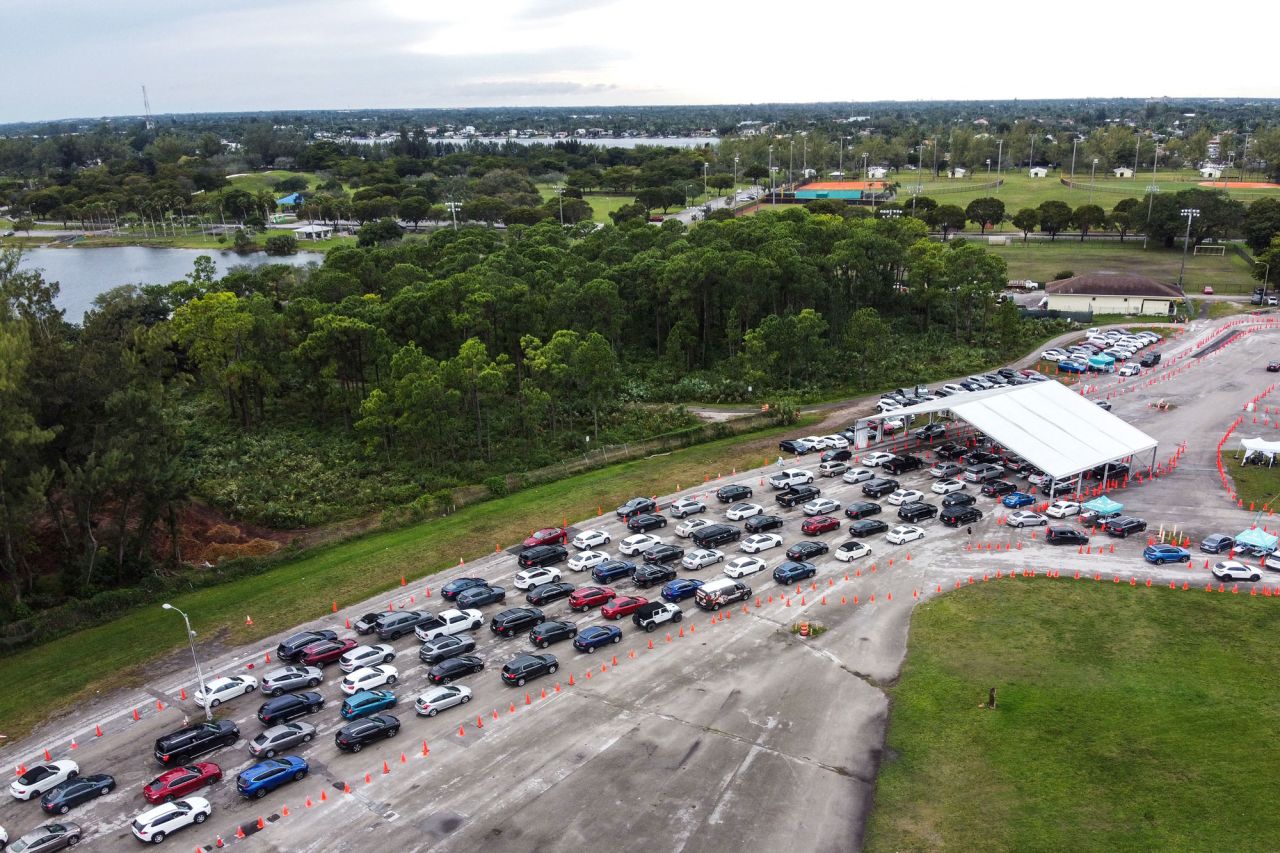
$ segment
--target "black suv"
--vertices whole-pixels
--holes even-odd
[[[533,607],[518,607],[505,610],[495,615],[491,620],[490,627],[492,632],[509,638],[520,632],[530,629],[544,621],[546,617],[540,609]]]
[[[632,577],[636,586],[643,589],[658,583],[663,583],[676,578],[678,573],[675,568],[669,565],[646,563],[636,569]]]
[[[619,519],[628,519],[637,514],[653,512],[657,510],[657,505],[655,501],[649,498],[641,497],[636,497],[616,509],[616,514]]]
[[[667,527],[667,521],[665,517],[651,513],[646,513],[633,516],[628,520],[627,525],[628,529],[634,532],[646,532],[655,529]]]
[[[235,723],[229,720],[219,720],[181,729],[158,738],[154,745],[154,756],[161,765],[169,766],[188,763],[191,759],[221,747],[234,745],[240,736],[239,730]]]
[[[523,550],[518,557],[518,563],[521,568],[530,568],[547,566],[562,562],[568,559],[568,553],[563,545],[541,545]]]
[[[266,727],[289,721],[307,714],[318,712],[324,707],[325,699],[320,693],[312,691],[303,691],[273,698],[263,703],[258,710],[257,717]]]
[[[716,491],[716,497],[719,502],[724,503],[730,503],[739,502],[748,499],[753,496],[753,491],[750,487],[739,484],[724,485]]]
[[[876,519],[861,519],[851,523],[848,528],[849,535],[853,537],[863,537],[884,532],[888,529],[888,524],[882,520]]]
[[[1147,530],[1147,525],[1144,520],[1129,516],[1120,516],[1107,521],[1104,528],[1109,535],[1119,538],[1125,538],[1132,534]]]
[[[938,508],[934,505],[918,501],[904,504],[900,506],[897,513],[900,519],[910,522],[916,522],[928,518],[932,518],[938,514]]]
[[[1046,529],[1045,540],[1049,545],[1085,545],[1089,543],[1089,538],[1087,534],[1077,528],[1070,526],[1050,526]]]
[[[864,518],[881,513],[883,509],[881,505],[875,502],[863,501],[856,501],[850,503],[845,509],[845,515],[849,518],[854,520]]]
[[[1143,354],[1139,361],[1139,365],[1143,367],[1152,367],[1158,364],[1161,360],[1161,354],[1157,352],[1150,352]]]
[[[779,448],[782,452],[797,455],[803,455],[811,452],[814,448],[807,443],[795,440],[783,440],[779,442]]]
[[[750,533],[759,533],[782,527],[785,521],[780,517],[766,514],[749,517],[744,524],[746,531]]]
[[[822,494],[819,488],[806,484],[786,489],[777,495],[776,502],[780,505],[786,507],[793,507],[812,500]]]
[[[983,514],[976,507],[969,505],[960,505],[958,506],[944,506],[938,518],[945,526],[957,527],[974,523],[982,519]]]
[[[953,442],[948,442],[938,446],[933,452],[941,459],[948,460],[955,460],[964,455],[966,448]]]
[[[852,460],[853,456],[853,452],[848,449],[831,449],[824,452],[820,458],[821,462],[835,461],[848,462]]]
[[[413,632],[420,625],[427,623],[436,618],[432,613],[415,610],[384,614],[377,624],[376,629],[379,638],[385,641],[391,641]]]
[[[900,487],[897,480],[877,477],[863,483],[862,488],[863,494],[873,498],[878,498],[896,491]]]
[[[525,596],[528,603],[534,605],[543,605],[568,596],[575,590],[574,584],[567,582],[552,582],[539,585],[530,590]]]
[[[380,714],[357,720],[344,726],[335,733],[335,744],[341,751],[360,752],[364,746],[378,739],[395,737],[400,728],[400,722],[394,715]]]
[[[913,431],[914,437],[919,440],[928,441],[945,435],[946,429],[942,424],[932,423]]]
[[[943,497],[941,504],[944,509],[966,507],[973,506],[976,502],[976,498],[973,494],[966,492],[954,492]]]
[[[727,524],[713,524],[695,531],[691,538],[696,545],[701,548],[713,548],[720,545],[739,540],[742,532],[738,527]]]
[[[529,679],[555,673],[558,668],[558,660],[551,654],[524,654],[516,657],[503,666],[501,673],[502,682],[510,686],[524,686]]]
[[[530,631],[529,637],[534,646],[545,649],[552,643],[574,638],[577,634],[577,627],[573,622],[566,620],[549,620],[539,624]]]
[[[684,549],[679,546],[662,543],[645,550],[642,555],[645,562],[659,564],[663,564],[680,560],[684,555]]]
[[[1000,480],[990,480],[983,484],[981,488],[982,495],[992,497],[999,497],[1013,492],[1018,490],[1016,484]]]
[[[455,602],[459,608],[463,609],[476,607],[505,600],[506,590],[501,587],[490,586],[486,585],[470,587],[458,595]]]
[[[609,583],[618,579],[630,576],[636,569],[635,564],[629,561],[618,559],[611,559],[601,563],[594,567],[591,572],[593,579],[600,583]]]
[[[319,631],[305,631],[291,636],[280,643],[277,648],[277,659],[290,662],[297,660],[303,649],[310,645],[325,640],[337,640],[337,633],[331,630],[321,630]]]
[[[906,454],[897,457],[882,464],[881,469],[886,473],[893,475],[900,475],[907,472],[917,470],[924,466],[924,460],[918,456]]]

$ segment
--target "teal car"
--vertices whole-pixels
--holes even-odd
[[[343,701],[340,712],[343,719],[352,720],[361,718],[395,706],[397,702],[396,696],[390,691],[386,690],[360,691]]]

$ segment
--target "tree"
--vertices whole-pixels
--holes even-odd
[[[1253,202],[1246,211],[1244,229],[1246,242],[1252,251],[1256,253],[1266,250],[1280,231],[1280,199],[1264,198]]]
[[[649,213],[649,208],[640,202],[634,202],[620,207],[616,210],[609,213],[610,218],[614,224],[620,226],[625,222],[629,221],[633,222],[637,221],[642,223],[647,220]]]
[[[14,221],[14,230],[25,232],[29,237],[31,231],[35,226],[35,222],[29,217],[23,217]]]
[[[717,196],[722,195],[724,190],[732,189],[734,185],[734,180],[732,175],[727,173],[716,173],[707,177],[707,187],[717,190]]]
[[[273,188],[275,192],[280,193],[288,194],[296,192],[303,192],[308,189],[309,183],[306,177],[301,175],[292,175],[278,181]]]
[[[1083,242],[1090,230],[1096,227],[1102,227],[1108,218],[1102,207],[1092,204],[1078,206],[1072,214],[1072,224],[1080,230],[1080,241]]]
[[[419,222],[427,218],[431,210],[431,204],[427,199],[419,196],[411,196],[401,200],[398,211],[400,218],[408,222],[413,226],[413,230],[417,232]]]
[[[388,217],[372,222],[368,222],[360,227],[357,232],[357,246],[368,247],[388,244],[400,240],[403,236],[404,230],[395,219]]]
[[[635,167],[626,165],[619,165],[605,169],[601,175],[600,182],[602,186],[619,193],[628,191],[635,185],[638,178],[638,171]]]
[[[279,234],[268,237],[265,241],[264,247],[266,254],[276,256],[283,256],[296,254],[298,250],[298,243],[293,234]]]
[[[938,202],[931,197],[925,196],[917,196],[912,199],[911,204],[904,204],[904,210],[907,214],[923,221],[928,222],[932,211],[938,207]]]
[[[663,206],[666,196],[665,188],[660,187],[647,187],[639,189],[636,193],[636,198],[638,203],[642,204],[645,208],[646,215],[655,208]]]
[[[1041,231],[1051,235],[1051,241],[1056,239],[1056,234],[1070,226],[1073,216],[1073,212],[1067,203],[1057,200],[1050,200],[1042,203],[1039,207],[1039,224]]]
[[[968,220],[980,225],[980,233],[985,233],[985,228],[995,225],[1004,220],[1005,212],[1005,204],[1000,200],[993,197],[986,197],[972,200],[965,209],[965,214]]]
[[[752,180],[753,184],[758,184],[759,180],[768,177],[769,172],[766,166],[758,163],[756,163],[747,167],[742,173],[744,177]]]
[[[1120,234],[1120,242],[1123,242],[1128,232],[1135,229],[1135,223],[1133,218],[1140,209],[1140,201],[1135,198],[1125,198],[1116,203],[1108,219],[1110,226]]]
[[[951,232],[963,230],[966,219],[965,211],[956,205],[945,204],[937,207],[930,213],[930,224],[935,228],[942,231],[944,241],[948,239]]]
[[[1040,220],[1040,212],[1033,208],[1021,208],[1014,215],[1011,221],[1014,226],[1023,232],[1024,238],[1024,243],[1027,242],[1028,234],[1036,229]]]

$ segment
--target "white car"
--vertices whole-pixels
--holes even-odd
[[[74,778],[79,775],[79,768],[75,761],[59,760],[34,765],[10,784],[10,792],[17,800],[28,800],[41,796],[64,781]]]
[[[895,418],[890,417],[883,420],[882,423],[883,428],[887,431],[895,431],[900,430],[905,426],[903,419],[899,417]]]
[[[1032,485],[1041,486],[1046,486],[1053,480],[1047,473],[1037,472],[1032,474],[1027,478]]]
[[[812,473],[801,469],[789,469],[771,475],[768,479],[769,484],[776,490],[782,490],[793,486],[812,483],[814,479]]]
[[[817,498],[802,505],[802,511],[805,516],[812,516],[832,514],[838,512],[841,508],[841,504],[837,501],[827,498]]]
[[[514,577],[513,584],[519,590],[527,590],[542,584],[561,581],[562,573],[557,569],[549,567],[534,567],[520,572]],[[574,562],[589,554],[598,555],[602,557],[608,557],[600,552],[585,551],[575,555],[569,562],[570,568],[575,568]],[[596,564],[594,562],[582,568],[588,568]]]
[[[630,556],[640,553],[657,544],[662,544],[662,539],[651,534],[645,533],[630,536],[623,540],[619,545],[618,549],[620,553]]]
[[[1058,500],[1051,503],[1045,512],[1049,517],[1056,518],[1065,518],[1079,514],[1081,510],[1081,506],[1078,502]]]
[[[845,472],[842,477],[842,481],[849,484],[855,484],[867,481],[875,478],[875,473],[867,468],[855,468]]]
[[[821,477],[833,477],[844,473],[849,469],[849,465],[845,461],[832,460],[819,464],[818,472]]]
[[[876,467],[895,458],[894,454],[881,451],[875,451],[863,455],[859,461],[863,465],[870,467]]]
[[[1258,581],[1261,577],[1260,570],[1255,567],[1251,567],[1239,561],[1230,559],[1217,562],[1213,565],[1212,572],[1215,577],[1221,580],[1239,580]]]
[[[193,824],[201,824],[211,815],[212,807],[208,800],[197,795],[163,804],[139,814],[131,824],[133,833],[141,841],[158,844],[174,832]]]
[[[585,550],[578,553],[569,559],[567,565],[570,570],[580,572],[588,570],[610,558],[604,551]],[[527,571],[518,574],[514,585],[518,588],[525,588],[520,586],[520,576],[531,573]],[[555,580],[560,580],[558,571]],[[551,582],[553,581],[539,581],[539,583]],[[530,588],[538,584],[531,584]]]
[[[842,544],[835,550],[834,555],[838,561],[848,562],[861,557],[870,556],[872,551],[871,547],[862,541],[856,540],[851,540]]]
[[[1132,363],[1126,363],[1119,368],[1118,375],[1124,377],[1141,375],[1142,369],[1140,365]]]
[[[752,535],[740,543],[740,550],[749,553],[758,553],[762,551],[777,547],[784,543],[780,535],[768,533]]]
[[[924,537],[925,531],[920,527],[913,525],[900,525],[891,529],[886,535],[887,541],[892,544],[904,544]]]
[[[967,393],[967,389],[960,385],[955,383],[947,383],[941,386],[942,390],[947,391],[949,395],[962,394]]]
[[[700,501],[693,498],[686,497],[677,500],[670,505],[669,510],[669,514],[676,518],[684,518],[690,515],[705,512],[707,508],[705,504]]]
[[[952,478],[944,478],[936,481],[932,484],[931,491],[937,494],[944,495],[964,489],[965,485],[962,481]]]
[[[889,495],[886,500],[889,504],[900,506],[904,504],[920,501],[925,497],[924,493],[918,490],[900,488]]]
[[[434,687],[429,689],[417,698],[415,702],[415,709],[418,714],[434,718],[441,710],[468,703],[472,697],[472,689],[466,686],[457,684]]]
[[[811,450],[828,449],[830,446],[826,438],[818,436],[806,436],[799,440],[808,444]]]
[[[392,686],[398,681],[398,670],[387,663],[370,667],[366,667],[353,671],[342,680],[340,688],[344,694],[353,695],[363,690],[370,690],[383,685]]]
[[[903,408],[903,405],[897,401],[890,398],[882,398],[877,403],[877,409],[882,414]]]
[[[197,690],[193,697],[195,703],[201,707],[217,707],[224,702],[234,698],[254,692],[259,687],[256,677],[245,675],[219,677],[207,682],[204,688]]]
[[[388,644],[359,645],[344,654],[339,658],[339,668],[346,673],[350,673],[362,668],[380,664],[388,663],[396,657],[396,650]]]
[[[691,518],[684,521],[675,528],[676,535],[683,538],[689,538],[698,530],[713,524],[711,520],[703,518]]]
[[[421,643],[438,637],[454,635],[469,631],[478,630],[484,621],[483,615],[480,610],[472,608],[463,610],[451,608],[439,613],[432,623],[419,625],[415,630],[415,635]],[[381,662],[389,662],[389,658]]]
[[[848,446],[848,440],[839,435],[828,435],[822,437],[825,441],[828,448],[835,449],[846,449]]]
[[[1042,352],[1041,359],[1053,362],[1058,362],[1067,357],[1067,353],[1060,349],[1055,348]]]
[[[698,570],[723,561],[725,556],[723,552],[713,549],[695,549],[684,556],[681,561],[681,565],[687,570]]]
[[[1029,526],[1042,526],[1048,524],[1048,519],[1043,515],[1039,513],[1027,510],[1019,510],[1009,515],[1006,520],[1007,526],[1018,528]]]
[[[763,513],[764,509],[761,505],[750,503],[738,503],[731,507],[726,512],[726,519],[730,521],[740,521]]]
[[[755,557],[739,557],[725,565],[724,574],[731,578],[739,578],[762,571],[766,566],[763,560]]]
[[[589,529],[581,532],[571,540],[572,546],[580,550],[592,549],[611,543],[611,537],[606,531],[597,529]]]

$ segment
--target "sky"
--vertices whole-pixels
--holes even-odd
[[[0,94],[0,122],[142,113],[141,84],[146,84],[154,113],[333,108],[624,105],[897,100],[1181,96],[1278,97],[1280,89],[1266,51],[1233,49],[1230,27],[1204,37],[1184,14],[1150,15],[1108,0],[1077,0],[1064,23],[1062,7],[996,6],[988,14],[941,0],[871,5],[837,0],[453,0],[59,0],[0,0],[0,19],[4,24],[6,81]],[[1231,61],[1192,61],[1196,55]],[[1188,50],[1203,37],[1205,50]]]

